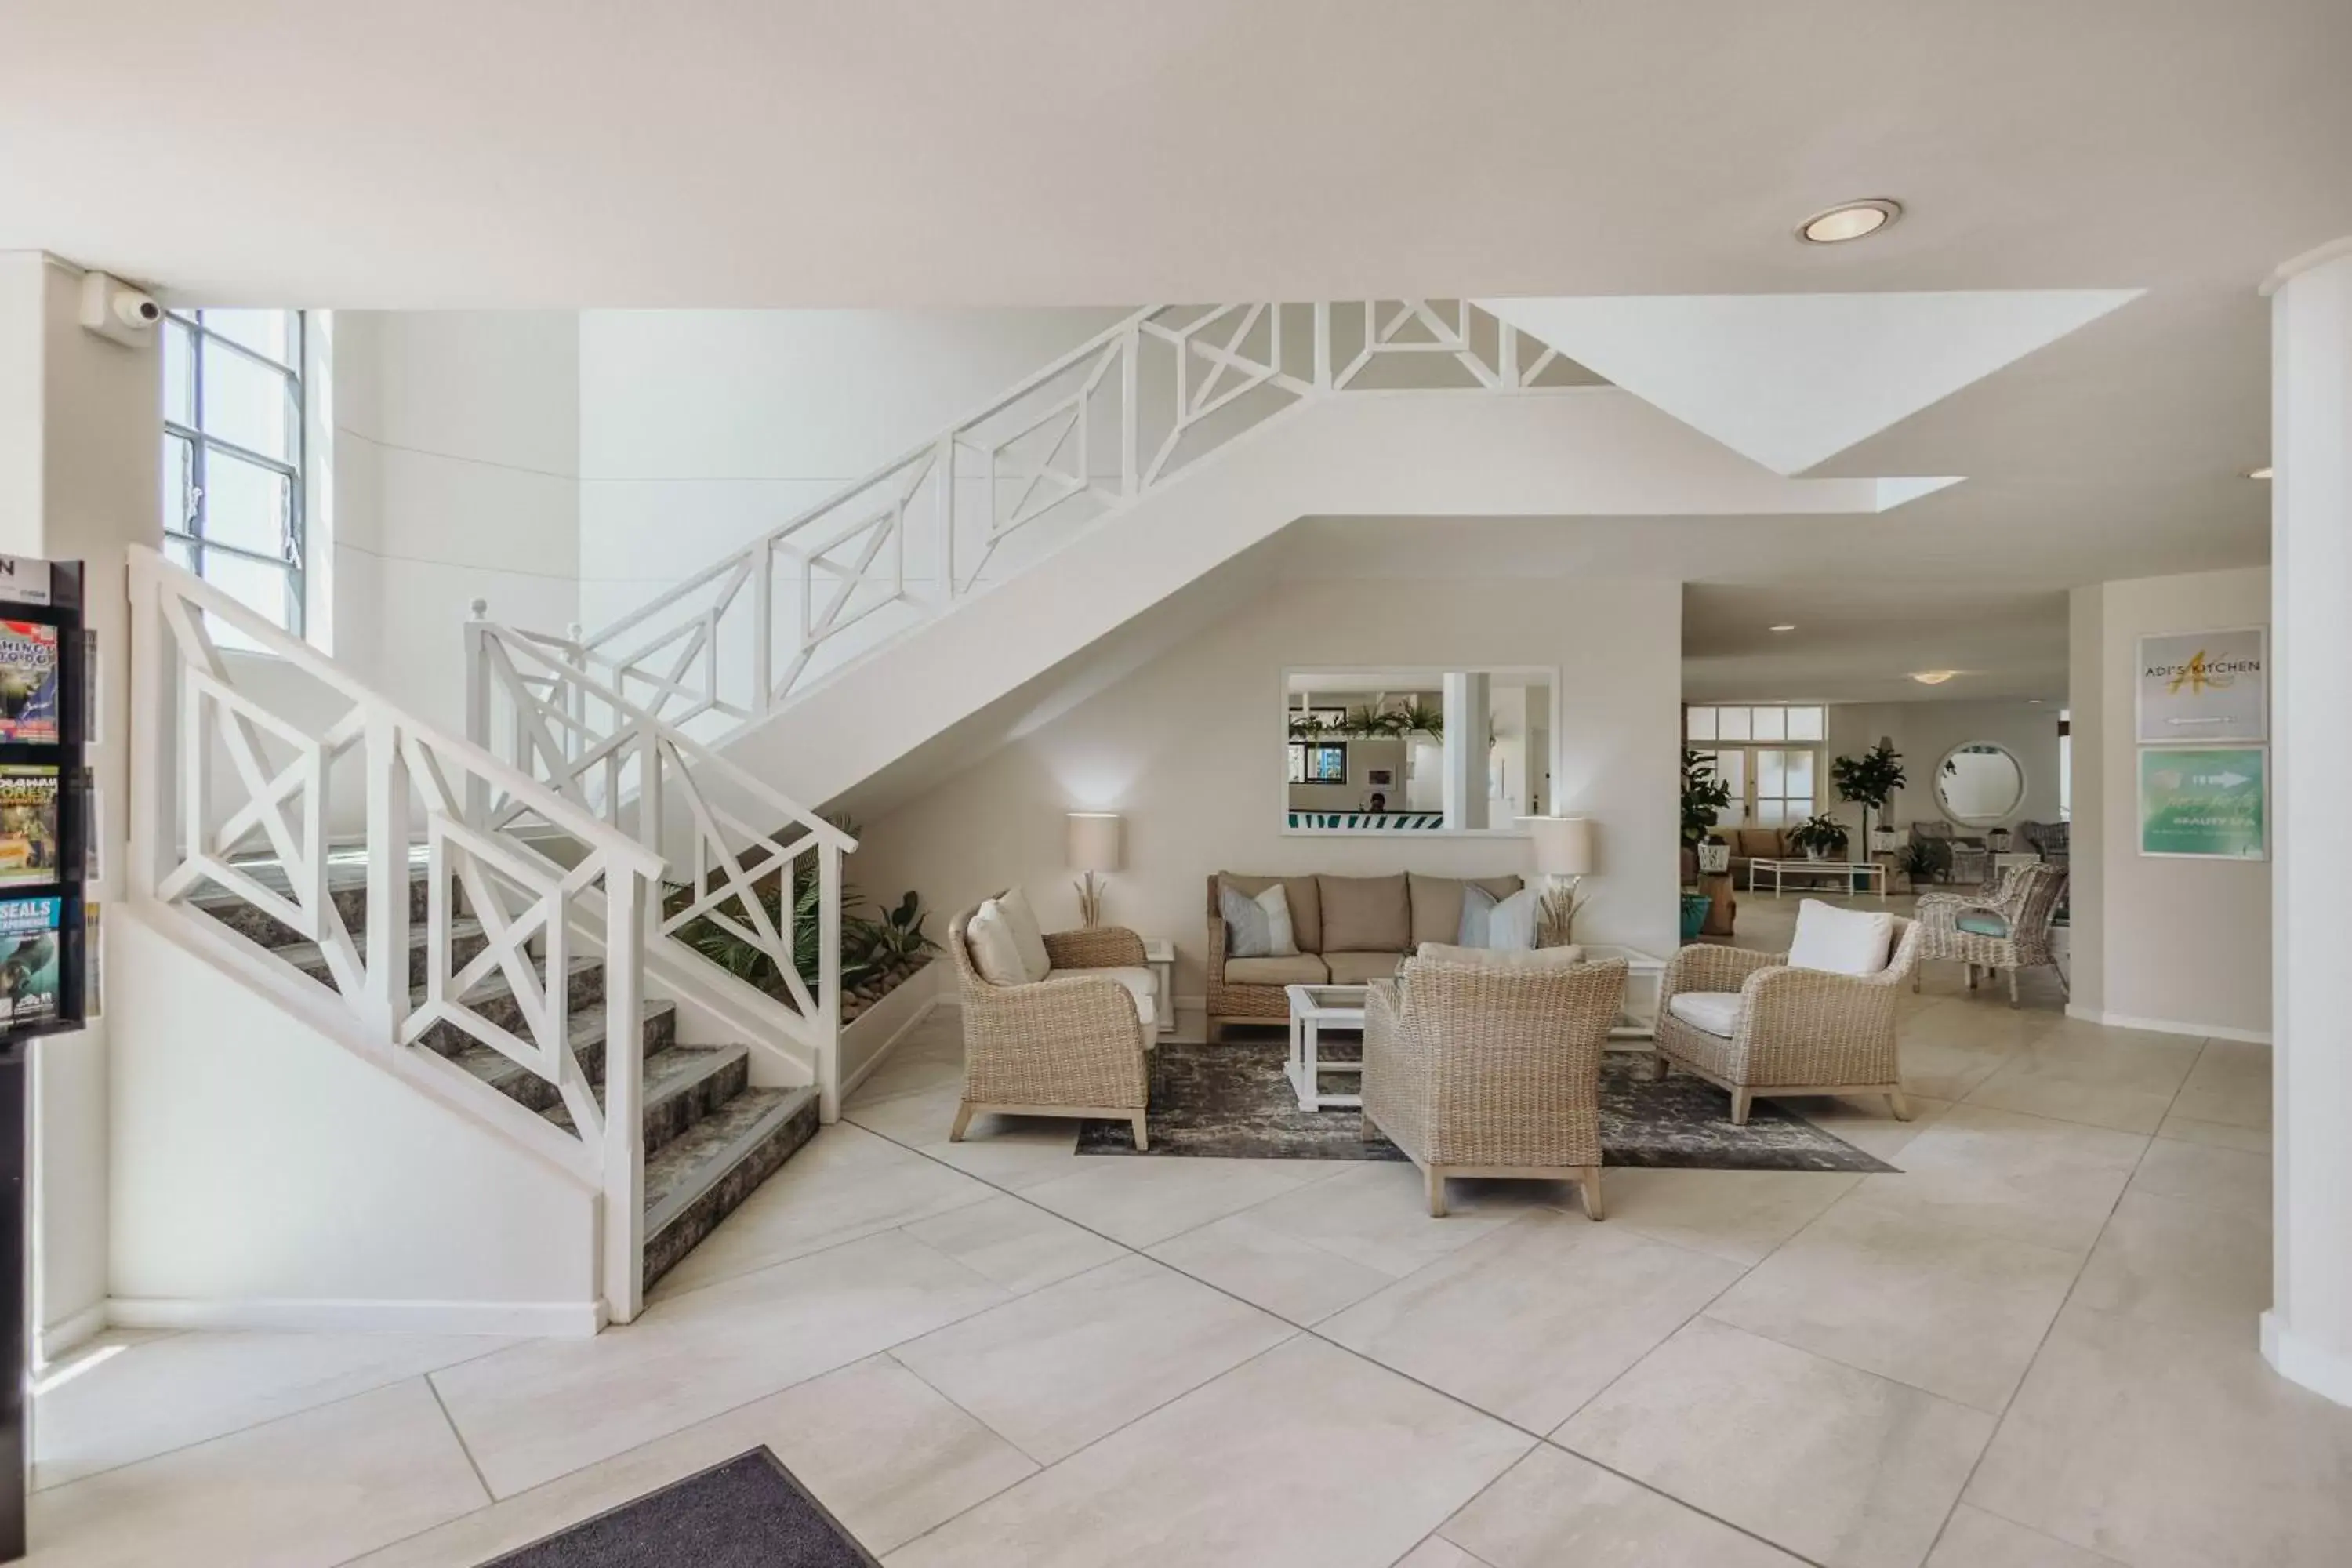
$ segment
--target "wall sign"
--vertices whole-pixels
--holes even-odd
[[[2254,860],[2267,859],[2267,752],[2262,747],[2204,749],[2143,749],[2138,752],[2139,847],[2142,856],[2206,858]]]
[[[2217,742],[2260,742],[2267,740],[2267,632],[2261,626],[2205,632],[2151,636],[2139,637],[2137,681],[2137,740],[2143,744],[2210,744]]]

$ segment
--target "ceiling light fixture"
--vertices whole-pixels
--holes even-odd
[[[1771,633],[1785,633],[1791,632],[1797,629],[1796,626],[1792,624],[1778,624],[1768,627]]]
[[[2271,480],[2273,475],[2273,466],[2265,465],[2248,471],[2246,478],[2257,480]]]
[[[1959,671],[1948,669],[1913,672],[1909,678],[1918,683],[1934,686],[1943,684],[1955,677]]]
[[[1843,204],[1811,216],[1798,226],[1797,237],[1811,244],[1836,244],[1864,237],[1891,226],[1902,214],[1901,204],[1887,198],[1874,198]]]

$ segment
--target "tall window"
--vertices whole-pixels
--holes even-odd
[[[1685,710],[1685,739],[1689,748],[1714,762],[1717,775],[1731,788],[1731,805],[1722,817],[1722,826],[1783,826],[1801,822],[1819,810],[1823,774],[1821,746],[1825,735],[1825,710],[1820,706],[1740,705],[1692,707]]]
[[[166,555],[289,632],[301,635],[304,600],[303,461],[304,458],[303,316],[297,310],[205,310],[171,312],[164,324],[163,529]]]

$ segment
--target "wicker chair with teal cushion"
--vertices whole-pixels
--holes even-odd
[[[1968,986],[1974,989],[1978,969],[2007,971],[2011,1005],[2019,1005],[2018,972],[2022,968],[2046,964],[2058,975],[2063,994],[2067,989],[2064,976],[2055,964],[2050,932],[2068,881],[2066,866],[2044,862],[2010,868],[1993,894],[1984,897],[1942,894],[1922,895],[1916,913],[1923,931],[1922,961],[1942,959],[1961,962],[1966,967]],[[1916,971],[1912,987],[1919,989]]]

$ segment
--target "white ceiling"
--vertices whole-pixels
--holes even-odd
[[[609,0],[12,0],[0,9],[0,247],[40,247],[200,301],[358,306],[1106,304],[1141,300],[2137,289],[2141,297],[1806,470],[1814,477],[1967,475],[1965,482],[1874,516],[1483,521],[1427,550],[1426,524],[1346,523],[1368,554],[1450,572],[1477,560],[1613,562],[1690,575],[1693,679],[1834,683],[1841,657],[1857,688],[1932,664],[1987,666],[1986,679],[2041,694],[2064,665],[2053,595],[2070,584],[2264,560],[2267,491],[2241,475],[2267,458],[2267,312],[2254,288],[2280,262],[2352,231],[2351,5],[2343,0],[1983,0],[1939,5],[1873,0],[1538,5],[1517,0],[717,0],[656,7]],[[1822,205],[1864,195],[1902,199],[1901,223],[1846,247],[1801,247],[1790,229]],[[1748,646],[1771,620],[1843,628],[1843,647]],[[1970,637],[2031,612],[2035,636]],[[1874,641],[1844,616],[1884,613]]]

